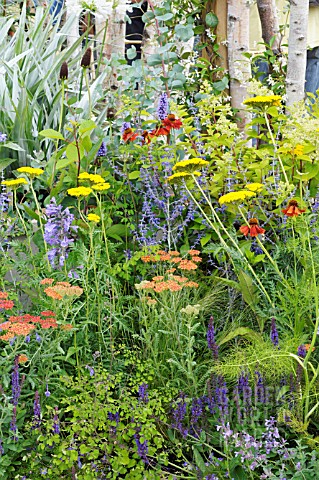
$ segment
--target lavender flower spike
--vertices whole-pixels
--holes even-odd
[[[162,93],[160,97],[157,111],[157,115],[159,119],[159,120],[163,120],[167,117],[168,111],[168,98],[166,93]]]

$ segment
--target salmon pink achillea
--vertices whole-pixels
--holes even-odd
[[[255,218],[253,218],[249,220],[249,226],[247,225],[242,225],[239,230],[243,235],[252,237],[256,237],[260,234],[264,234],[265,233],[265,229],[261,228],[258,224],[258,220]]]
[[[305,212],[305,209],[300,209],[298,206],[298,202],[295,200],[290,200],[287,208],[282,210],[283,213],[287,216],[292,217],[297,216]]]

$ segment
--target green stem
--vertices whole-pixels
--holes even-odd
[[[89,108],[89,119],[91,119],[92,112],[92,108],[91,95],[89,81],[88,77],[87,68],[85,68],[85,81],[88,94]]]
[[[263,285],[256,274],[254,270],[246,258],[243,254],[238,245],[228,232],[221,221],[214,208],[210,201],[201,187],[198,183],[195,176],[192,174],[194,181],[206,200],[212,212],[214,217],[219,224],[223,232],[224,232],[235,248],[238,251],[246,265],[255,279],[260,288],[265,295],[272,308],[274,308],[274,305],[271,300],[268,294]],[[189,194],[196,205],[213,230],[218,236],[220,241],[226,250],[227,252],[228,247],[224,239],[221,235],[220,232],[210,220],[204,211],[201,206],[194,197],[188,188],[186,187]],[[230,258],[235,268],[233,260]]]
[[[44,237],[44,233],[43,222],[42,213],[36,194],[34,190],[33,185],[32,178],[30,181],[30,186],[35,202],[38,213],[40,226],[41,231],[44,245],[48,270],[51,271],[51,268],[48,257],[48,251],[46,242]]]
[[[272,143],[274,147],[274,151],[278,158],[287,186],[289,186],[290,185],[282,160],[278,152],[277,147],[274,136],[273,135],[269,121],[266,111],[265,110],[264,115],[268,130]]]

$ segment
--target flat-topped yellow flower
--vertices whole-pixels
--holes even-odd
[[[18,179],[5,180],[1,182],[1,184],[7,186],[5,187],[14,188],[12,189],[17,188],[22,185],[28,184],[27,180],[24,178],[16,178]]]
[[[92,193],[92,189],[87,187],[75,187],[77,188],[72,188],[67,190],[67,192],[70,196],[79,197],[85,197],[91,194]]]
[[[105,182],[104,178],[101,175],[97,174],[90,174],[86,172],[82,172],[78,177],[79,180],[88,180],[96,184],[100,184]]]
[[[175,171],[179,172],[181,171],[190,172],[190,173],[195,171],[199,168],[206,167],[210,163],[200,158],[192,158],[194,159],[189,159],[180,161],[175,164],[172,170]]]
[[[250,98],[245,99],[243,102],[244,105],[260,107],[279,106],[280,108],[281,104],[281,99],[282,97],[278,95],[266,95],[264,96],[257,96]]]
[[[20,167],[16,170],[20,173],[24,173],[32,178],[43,174],[45,170],[38,168],[29,167],[25,166],[27,167]]]
[[[100,216],[99,216],[95,214],[91,213],[87,215],[87,219],[92,222],[97,223],[99,223],[100,219]]]
[[[258,192],[262,190],[263,188],[263,184],[259,183],[255,182],[257,183],[251,183],[246,185],[245,188],[253,192]]]
[[[254,192],[247,190],[243,190],[235,192],[230,192],[220,197],[218,201],[221,205],[224,204],[231,203],[239,201],[242,201],[248,198],[254,197],[256,195],[255,192]]]
[[[183,172],[177,172],[170,176],[169,176],[167,180],[171,183],[174,184],[180,184],[184,179],[185,181],[190,180],[195,176],[195,177],[199,177],[201,175],[200,172],[195,171],[191,173],[182,171]]]
[[[92,189],[96,191],[103,192],[109,189],[110,188],[110,184],[106,182],[105,183],[92,185]]]

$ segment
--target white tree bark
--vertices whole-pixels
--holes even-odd
[[[244,129],[246,118],[242,103],[247,95],[247,83],[250,77],[250,61],[242,55],[248,52],[249,48],[249,16],[250,8],[248,0],[228,0],[227,26],[228,48],[228,60],[230,79],[230,87],[231,103],[232,107],[239,110],[239,116],[241,119],[240,128]]]
[[[307,55],[307,33],[309,9],[309,0],[290,0],[290,23],[288,43],[288,59],[286,85],[287,99],[287,106],[291,106],[295,102],[300,101],[304,99],[305,85],[305,78]]]
[[[269,45],[272,38],[275,38],[271,47],[274,50],[278,50],[280,45],[279,25],[276,4],[275,0],[257,0],[257,6],[261,23],[263,41],[268,45]]]

